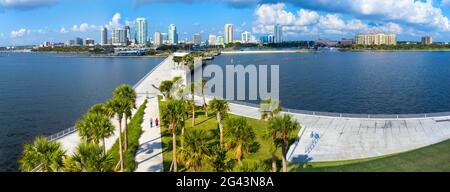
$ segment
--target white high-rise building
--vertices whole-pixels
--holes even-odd
[[[217,36],[216,43],[216,45],[223,45],[224,43],[224,37],[222,36]]]
[[[100,44],[103,45],[107,45],[108,43],[108,29],[106,27],[102,27],[101,32]]]
[[[251,33],[247,31],[246,31],[242,33],[241,38],[241,43],[250,43],[251,39]]]
[[[224,42],[225,44],[230,43],[234,42],[233,41],[233,24],[225,24],[224,29]]]
[[[170,24],[168,28],[168,39],[170,44],[174,45],[178,44],[178,36],[177,29],[175,24]]]
[[[126,30],[124,29],[118,28],[120,29],[114,29],[112,32],[112,44],[116,46],[125,46],[127,45]]]
[[[142,45],[145,46],[147,42],[148,36],[148,27],[147,20],[144,18],[137,18],[136,20],[135,29],[136,35],[135,33],[136,44]]]
[[[153,43],[155,46],[159,46],[162,45],[163,41],[161,32],[155,32],[153,38]]]
[[[283,41],[283,27],[281,25],[277,24],[274,27],[274,43],[282,43]]]
[[[216,43],[216,35],[212,34],[210,34],[208,40],[208,44],[211,45],[215,45]]]

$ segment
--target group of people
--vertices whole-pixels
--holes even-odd
[[[156,127],[159,127],[159,120],[157,117],[154,121]],[[153,118],[150,118],[150,128],[154,127],[153,126]]]

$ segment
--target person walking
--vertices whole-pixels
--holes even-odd
[[[157,118],[156,117],[155,122],[156,127],[160,126],[159,125],[159,119]]]
[[[150,118],[150,128],[154,127],[153,126],[153,118]]]

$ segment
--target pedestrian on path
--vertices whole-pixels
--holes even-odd
[[[156,127],[160,126],[159,125],[159,120],[160,119],[156,118],[155,123]]]
[[[154,127],[153,126],[153,118],[150,118],[150,128]]]

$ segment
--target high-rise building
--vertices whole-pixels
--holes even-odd
[[[117,28],[119,29],[114,29],[112,32],[112,44],[116,46],[126,46],[127,44],[126,31],[125,29]]]
[[[194,34],[193,37],[193,44],[196,45],[201,45],[201,35],[197,33],[198,34]]]
[[[247,31],[246,31],[242,33],[241,38],[241,43],[249,43],[251,40],[251,33]]]
[[[225,44],[230,43],[234,42],[233,41],[233,24],[225,24],[224,29],[224,42]]]
[[[95,45],[95,41],[93,39],[87,38],[86,37],[84,44],[86,46],[94,46]]]
[[[155,32],[153,38],[153,43],[155,46],[159,46],[163,44],[163,37],[161,33],[162,32]]]
[[[274,43],[275,41],[275,36],[273,35],[264,35],[260,37],[260,39],[261,43],[268,44]]]
[[[142,46],[145,46],[147,42],[148,36],[148,27],[147,20],[144,18],[138,18],[136,19],[135,28],[135,43]]]
[[[433,44],[433,41],[431,36],[425,36],[424,38],[423,36],[421,40],[422,44],[426,45],[430,45]]]
[[[357,34],[355,40],[356,38],[356,44],[365,45],[396,45],[397,43],[396,36],[395,34],[377,33],[370,33],[368,34]]]
[[[222,36],[217,36],[216,45],[223,45],[224,43],[224,37]]]
[[[281,25],[277,24],[275,25],[274,26],[274,43],[282,43],[283,41],[283,27]]]
[[[106,27],[102,27],[101,32],[100,44],[103,45],[109,44],[108,43],[108,29]]]
[[[130,26],[127,25],[124,27],[126,34],[127,45],[131,44],[131,39],[132,41],[131,35],[131,31]]]
[[[169,44],[175,45],[178,44],[178,36],[177,29],[175,24],[170,24],[168,28],[168,36]]]
[[[75,45],[80,46],[84,45],[83,44],[83,39],[79,37],[78,36],[75,40]]]
[[[212,34],[210,34],[208,38],[208,44],[211,45],[215,45],[216,43],[216,35]]]

